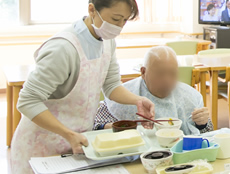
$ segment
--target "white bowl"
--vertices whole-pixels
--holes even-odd
[[[183,131],[182,131],[178,129],[161,129],[157,131],[156,134],[158,142],[162,147],[169,148],[173,147],[179,140],[183,138]]]
[[[152,152],[146,152],[142,154],[141,153],[140,159],[141,157],[141,161],[144,167],[148,172],[150,174],[154,174],[156,173],[156,169],[157,167],[161,167],[168,166],[172,164],[172,160],[173,154],[171,152],[167,151],[154,151]],[[168,157],[157,159],[148,159],[144,157],[147,155],[152,153],[155,152],[166,152],[170,154]]]
[[[167,122],[160,122],[162,125],[155,123],[154,125],[156,128],[156,130],[165,129],[180,129],[181,125],[182,125],[182,121],[180,119],[176,118],[172,118],[170,119],[177,120],[179,121],[173,121],[174,125],[171,125]],[[160,119],[155,119],[158,120],[168,120],[171,118],[158,118]]]

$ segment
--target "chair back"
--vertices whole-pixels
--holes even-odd
[[[194,41],[177,41],[173,42],[169,42],[165,44],[170,47],[175,51],[177,55],[192,55],[197,54],[197,46],[198,42]]]
[[[178,73],[179,78],[178,76],[179,81],[187,84],[191,86],[193,86],[192,81],[193,75],[193,71],[194,67],[190,66],[179,66],[179,75]]]
[[[219,54],[217,55],[222,54],[230,54],[230,49],[220,48],[216,48],[218,49],[212,49],[200,51],[198,54],[199,56],[212,55],[216,55]]]

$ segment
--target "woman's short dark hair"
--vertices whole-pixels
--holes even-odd
[[[108,8],[112,7],[115,3],[120,2],[125,2],[131,7],[132,11],[132,13],[129,20],[133,20],[137,18],[139,14],[138,6],[136,2],[136,0],[89,0],[89,3],[93,3],[97,11],[99,11],[103,9],[104,8]]]
[[[209,4],[207,7],[207,11],[209,11],[214,8],[215,8],[215,5],[213,4]]]

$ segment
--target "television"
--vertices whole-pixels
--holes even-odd
[[[199,24],[211,24],[225,26],[230,25],[230,0],[199,0]]]

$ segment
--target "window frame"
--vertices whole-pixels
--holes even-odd
[[[30,4],[30,0],[20,0],[19,3],[19,20],[21,25],[28,25],[32,24],[30,22],[31,11]]]
[[[73,22],[69,21],[64,22],[66,21],[32,21],[31,18],[31,0],[20,0],[19,3],[19,16],[20,24],[25,26],[30,25],[35,25],[52,24],[58,24],[56,25],[65,24],[70,24]]]

